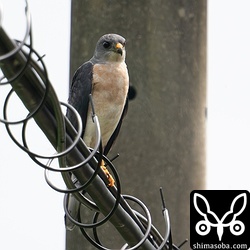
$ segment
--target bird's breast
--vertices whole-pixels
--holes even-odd
[[[103,145],[105,146],[117,126],[122,114],[126,100],[128,91],[129,83],[129,79],[126,64],[124,63],[109,63],[105,64],[97,64],[93,66],[93,79],[92,94],[95,111],[98,117],[100,123]],[[87,121],[86,131],[85,135],[88,136],[88,131],[91,125],[90,118],[88,123]]]
[[[106,64],[98,64],[94,65],[93,70],[93,92],[98,95],[101,99],[104,99],[113,103],[122,104],[121,102],[123,102],[124,96],[126,97],[128,90],[129,80],[128,75],[127,68],[125,63],[108,63]]]

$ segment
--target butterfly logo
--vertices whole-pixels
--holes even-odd
[[[238,194],[233,200],[230,207],[230,210],[223,215],[220,220],[217,215],[212,211],[211,211],[209,203],[206,198],[202,195],[198,193],[194,193],[193,199],[193,203],[196,210],[204,219],[203,219],[196,223],[195,229],[198,234],[202,236],[209,234],[211,227],[217,228],[217,233],[219,241],[221,242],[225,227],[229,227],[231,233],[236,236],[243,234],[245,230],[245,226],[243,222],[237,219],[237,215],[238,216],[243,212],[246,207],[247,203],[247,197],[246,193]],[[239,209],[239,204],[243,198],[243,204]],[[236,207],[236,203],[238,203]],[[200,205],[199,207],[198,202]]]

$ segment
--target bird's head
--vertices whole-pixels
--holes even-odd
[[[93,60],[97,63],[118,62],[124,62],[125,60],[126,53],[125,48],[125,38],[119,35],[115,34],[106,34],[101,37],[98,41],[95,50],[94,55],[92,59]]]

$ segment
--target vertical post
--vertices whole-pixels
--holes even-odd
[[[116,143],[111,151],[110,156],[120,153],[120,157],[115,161],[121,180],[123,193],[128,193],[138,197],[147,205],[152,214],[154,224],[160,231],[164,230],[161,216],[160,205],[159,187],[163,187],[166,200],[166,205],[169,210],[172,229],[173,239],[176,244],[181,243],[185,238],[189,238],[189,193],[195,189],[201,189],[205,187],[205,151],[206,73],[206,1],[193,0],[189,1],[176,0],[160,1],[148,0],[128,1],[72,0],[71,39],[71,78],[73,73],[81,64],[92,56],[96,42],[100,36],[106,33],[119,33],[127,39],[127,63],[129,71],[131,84],[135,87],[137,94],[135,99],[129,103],[129,110]],[[78,230],[66,233],[66,250],[89,249],[94,249],[83,239]],[[112,247],[112,241],[111,237],[110,242]]]

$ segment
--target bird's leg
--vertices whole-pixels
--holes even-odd
[[[108,186],[111,187],[113,187],[115,183],[115,181],[111,174],[109,172],[105,165],[105,163],[102,159],[101,164],[101,166],[100,166],[103,171],[105,174],[109,182]]]

